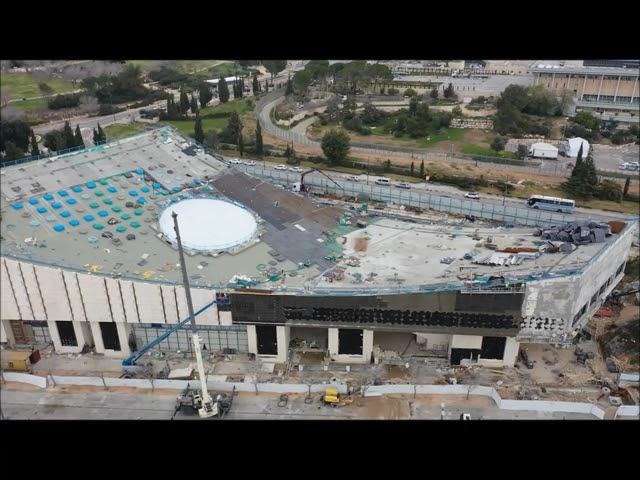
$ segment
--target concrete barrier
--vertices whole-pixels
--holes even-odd
[[[119,386],[148,389],[152,387],[152,382],[147,379],[136,379],[116,378],[104,377],[104,384],[108,387],[121,387]]]
[[[42,388],[47,388],[47,378],[34,375],[17,372],[2,372],[2,374],[4,381],[8,381],[24,383],[30,384]]]
[[[628,417],[635,417],[640,419],[640,407],[636,405],[623,405],[617,408],[614,419],[621,416]]]
[[[104,386],[105,385],[100,377],[69,376],[50,376],[55,386],[56,385],[79,385],[100,386]]]

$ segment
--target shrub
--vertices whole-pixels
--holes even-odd
[[[48,101],[48,108],[52,110],[77,107],[80,102],[80,94],[67,94],[65,95],[57,95]]]

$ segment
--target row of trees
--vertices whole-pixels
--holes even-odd
[[[25,122],[19,119],[9,121],[3,120],[0,124],[0,160],[5,161],[21,158],[27,155],[40,155],[40,152],[33,129]]]
[[[581,145],[578,153],[575,165],[572,171],[571,176],[567,181],[562,184],[562,189],[573,196],[582,199],[587,199],[596,198],[606,200],[621,201],[623,197],[623,191],[617,182],[610,180],[599,180],[595,165],[590,151],[586,159],[583,159],[583,149]],[[629,186],[625,186],[627,190]]]
[[[44,146],[53,151],[58,151],[78,147],[84,147],[85,145],[78,125],[77,124],[74,132],[67,120],[61,130],[54,130],[45,134],[43,141]],[[94,138],[96,138],[95,131],[94,129]]]
[[[618,128],[618,122],[614,120],[602,120],[589,112],[582,111],[577,113],[570,121],[565,128],[565,135],[567,138],[572,137],[580,137],[592,141],[596,141],[601,137],[610,139],[612,143],[618,145],[628,143],[637,142],[639,138],[639,127],[637,123],[632,124],[626,129]]]
[[[96,77],[89,77],[82,80],[82,85],[90,95],[95,96],[101,104],[111,104],[128,102],[141,99],[149,95],[150,91],[145,87],[140,67],[136,65],[127,65],[118,75],[103,75]]]

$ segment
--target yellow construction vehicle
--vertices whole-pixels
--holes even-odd
[[[325,405],[330,405],[334,407],[342,406],[346,405],[351,404],[353,399],[349,396],[343,399],[337,389],[333,388],[326,388],[322,400]]]

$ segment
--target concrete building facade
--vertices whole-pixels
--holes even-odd
[[[627,68],[592,66],[573,67],[541,62],[534,65],[531,69],[535,85],[542,85],[559,95],[565,92],[571,92],[575,98],[575,111],[588,111],[598,114],[606,119],[613,118],[622,121],[638,121],[638,115],[640,107],[640,91],[639,82],[640,70],[636,68]]]

